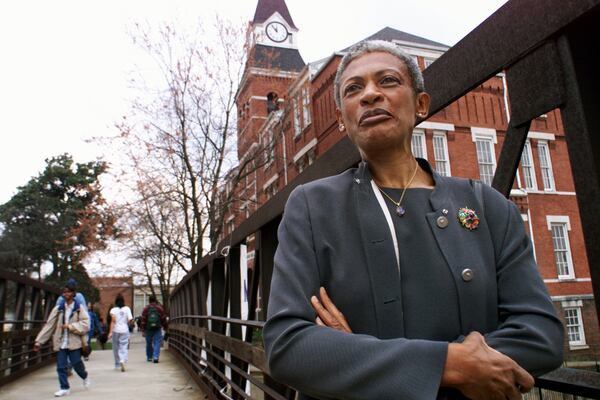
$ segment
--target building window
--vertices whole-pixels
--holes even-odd
[[[418,130],[414,130],[412,136],[411,145],[413,156],[420,158],[427,159],[427,154],[425,136],[424,131]]]
[[[265,168],[271,165],[275,157],[275,143],[273,131],[270,129],[262,135],[263,146],[264,150],[264,156]]]
[[[302,91],[303,119],[303,127],[305,128],[311,123],[310,104],[310,92],[308,87],[303,87]]]
[[[534,168],[530,141],[528,139],[525,143],[522,153],[521,161],[522,171],[525,189],[532,190],[537,190],[537,185]]]
[[[433,145],[435,161],[435,168],[438,173],[443,176],[450,176],[450,166],[448,152],[447,140],[446,133],[442,131],[434,131],[433,140]]]
[[[555,262],[557,270],[558,279],[574,279],[575,277],[573,264],[568,233],[570,229],[570,222],[568,216],[547,216],[548,229],[551,231],[553,246]]]
[[[494,176],[496,165],[494,146],[493,138],[477,136],[475,141],[480,175],[480,180],[484,183],[491,185]]]
[[[566,329],[570,346],[584,346],[586,345],[584,329],[581,314],[581,307],[571,307],[567,308],[564,308],[564,314]]]
[[[549,191],[555,191],[555,185],[552,168],[549,149],[547,141],[538,141],[538,153],[540,161],[540,166],[542,178],[543,180],[544,190]]]
[[[300,116],[300,111],[297,99],[295,97],[292,102],[293,112],[294,131],[294,135],[298,137],[301,133]]]

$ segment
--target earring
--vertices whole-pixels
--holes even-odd
[[[425,115],[425,113],[418,112],[417,115],[419,117],[424,117]]]
[[[345,129],[345,125],[341,123],[340,123],[338,127],[339,131],[343,132]]]

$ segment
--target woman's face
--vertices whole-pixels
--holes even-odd
[[[423,117],[428,113],[429,97],[426,93],[415,94],[410,76],[404,63],[394,55],[384,52],[365,53],[351,62],[344,71],[340,80],[341,109],[337,110],[338,119],[351,139],[363,154],[367,156],[376,152],[403,149],[410,154],[410,137],[415,124],[417,112]]]

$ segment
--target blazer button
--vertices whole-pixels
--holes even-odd
[[[474,276],[474,272],[471,269],[467,268],[461,272],[461,274],[463,281],[468,282],[472,280]]]
[[[437,226],[442,229],[447,227],[448,225],[448,219],[444,216],[439,216],[436,221]]]

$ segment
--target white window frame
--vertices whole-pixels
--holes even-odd
[[[537,146],[538,148],[538,154],[540,165],[540,170],[542,177],[542,183],[544,187],[544,191],[552,192],[556,191],[555,183],[548,141],[544,140],[538,140]],[[548,165],[543,165],[543,161],[544,157]],[[545,171],[548,174],[545,177]]]
[[[309,125],[311,124],[310,103],[310,91],[308,87],[303,87],[302,89],[302,93],[303,117],[303,128],[305,128]]]
[[[567,334],[567,338],[570,348],[587,347],[584,325],[581,310],[584,303],[580,300],[561,301],[561,303],[563,310],[563,316],[565,320],[565,329]],[[570,328],[576,328],[576,333],[579,336],[579,340],[571,340],[570,335]],[[576,319],[576,323],[571,323],[570,318],[574,318]],[[569,312],[571,315],[567,315]]]
[[[526,140],[522,153],[521,160],[521,172],[522,172],[524,188],[527,190],[534,190],[534,191],[538,189],[536,177],[535,167],[533,161],[532,151],[531,144],[530,140]],[[531,183],[532,184],[528,185],[528,177]],[[526,169],[528,172],[528,176],[526,176]]]
[[[414,157],[419,157],[427,160],[427,149],[426,142],[425,131],[421,129],[415,129],[412,134],[411,141],[411,149]],[[421,154],[416,153],[420,150]],[[420,141],[420,144],[416,142],[416,141]]]
[[[554,261],[556,267],[558,279],[561,280],[572,280],[576,278],[575,274],[571,248],[568,233],[571,229],[570,220],[569,216],[561,216],[547,215],[546,217],[548,230],[550,231],[552,241]],[[564,248],[557,249],[552,227],[561,227],[564,235]],[[568,274],[561,274],[557,260],[557,252],[565,252],[565,257],[566,265]]]
[[[300,111],[297,98],[292,98],[293,115],[294,133],[294,137],[297,137],[301,135],[302,131],[300,116]]]
[[[497,144],[497,135],[495,129],[475,127],[471,127],[472,136],[472,140],[475,144],[476,150],[478,167],[481,181],[491,186],[497,165],[496,163],[495,144]],[[490,152],[491,163],[484,163],[480,156],[480,152],[477,148],[479,143],[484,143],[489,146]],[[486,166],[491,165],[492,172],[489,181],[486,177],[487,175],[482,174],[482,166]]]
[[[432,143],[434,152],[435,168],[438,173],[443,176],[451,176],[451,170],[449,156],[448,152],[447,133],[444,131],[434,130],[433,135]],[[436,139],[441,139],[442,146],[441,153],[436,152]],[[439,168],[440,163],[444,164],[446,170],[443,174]],[[444,158],[439,158],[440,155]]]
[[[264,158],[265,163],[263,168],[266,170],[273,164],[275,157],[275,138],[274,133],[272,129],[268,129],[261,134],[261,139],[263,144]]]

